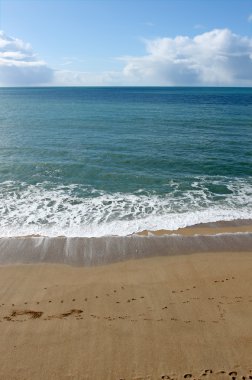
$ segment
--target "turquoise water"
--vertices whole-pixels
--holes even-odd
[[[86,236],[97,236],[111,234],[123,235],[144,229],[175,228],[202,222],[251,218],[252,208],[252,88],[138,88],[0,88],[0,236],[24,235],[34,233],[49,235]]]

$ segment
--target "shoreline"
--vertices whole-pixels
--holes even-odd
[[[137,233],[137,235],[144,236],[148,236],[154,235],[158,236],[167,235],[181,235],[185,236],[202,235],[211,235],[233,233],[252,233],[252,219],[235,219],[237,220],[225,221],[219,221],[215,222],[203,223],[193,225],[182,228],[178,228],[177,230],[171,230],[161,229],[152,231],[150,230],[144,230]]]
[[[227,233],[248,232],[252,232],[252,219],[236,219],[232,220],[222,220],[210,222],[199,223],[187,226],[174,229],[166,229],[162,228],[150,230],[146,229],[123,235],[118,234],[90,235],[76,235],[54,234],[55,235],[37,233],[37,232],[26,234],[16,234],[0,235],[0,239],[3,238],[26,238],[35,237],[58,238],[100,238],[123,237],[127,237],[136,235],[140,236],[155,235],[159,236],[166,235],[190,235],[203,234],[205,235],[210,234]]]
[[[207,224],[197,225],[176,231],[170,231],[162,230],[149,232],[147,231],[137,234],[125,236],[81,237],[66,237],[62,236],[58,237],[35,236],[0,238],[0,265],[21,264],[34,264],[45,263],[66,264],[76,266],[92,266],[108,264],[135,259],[140,259],[149,257],[166,256],[190,255],[196,253],[237,251],[246,252],[250,251],[252,246],[252,224],[251,220],[242,221],[222,222]]]
[[[210,252],[247,252],[251,251],[252,243],[252,233],[224,233],[212,235],[190,235],[186,236],[182,235],[142,236],[135,235],[124,237],[80,238],[66,238],[62,237],[56,238],[40,237],[18,238],[0,238],[0,265],[21,264],[35,264],[44,263],[65,264],[75,266],[96,266],[109,264],[124,261],[163,256],[188,256],[192,254],[199,253],[204,254]]]

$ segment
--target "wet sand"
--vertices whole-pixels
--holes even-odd
[[[0,267],[0,356],[1,360],[0,378],[5,380],[52,379],[88,379],[92,380],[147,379],[252,379],[252,282],[251,278],[252,252],[207,252],[195,254],[148,258],[92,267],[73,267],[61,264],[12,265]]]
[[[77,266],[85,266],[102,265],[134,259],[141,259],[149,257],[189,255],[195,253],[220,252],[250,252],[252,245],[252,220],[244,221],[223,222],[207,224],[197,225],[174,231],[158,230],[160,231],[144,231],[140,233],[127,236],[78,237],[71,237],[61,236],[57,237],[39,236],[7,237],[0,238],[0,265],[7,264],[39,264],[44,263],[67,264]]]
[[[252,233],[252,219],[246,220],[223,221],[211,223],[204,223],[191,226],[190,227],[180,228],[176,230],[164,230],[164,229],[152,231],[144,230],[138,233],[138,235],[143,236],[152,236],[173,235],[175,234],[184,236],[207,235],[223,234],[246,233]]]

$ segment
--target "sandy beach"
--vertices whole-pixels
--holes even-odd
[[[139,379],[247,379],[252,378],[252,293],[251,282],[252,252],[208,252],[210,253],[147,258],[93,267],[73,267],[61,264],[9,265],[0,267],[0,355],[1,359],[0,378],[5,380],[52,379],[102,379],[106,380]]]
[[[252,28],[252,9],[248,0],[232,1],[120,0],[51,1],[0,0],[0,307],[0,380],[252,380]]]

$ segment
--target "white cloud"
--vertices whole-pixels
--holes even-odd
[[[116,71],[96,73],[65,71],[57,71],[55,74],[55,80],[57,84],[70,85],[177,85],[214,85],[225,85],[230,86],[235,85],[248,86],[252,86],[252,38],[237,35],[226,29],[215,29],[215,30],[197,35],[193,38],[186,36],[178,36],[174,38],[160,38],[152,40],[145,40],[146,50],[146,54],[142,56],[128,56],[117,58],[122,61],[124,66],[122,71]]]
[[[251,46],[251,40],[234,35],[230,31],[226,30],[214,30],[210,32],[199,35],[193,38],[179,36],[173,39],[169,38],[162,38],[147,42],[147,50],[149,54],[143,57],[129,59],[124,69],[125,76],[135,76],[141,81],[147,80],[152,84],[157,83],[171,85],[230,84],[243,79],[247,79],[251,80],[252,67],[251,55],[252,51]],[[251,71],[246,70],[249,78],[244,77],[244,70],[241,70],[241,64]]]
[[[248,22],[252,22],[252,15],[251,13],[248,17]]]
[[[209,32],[199,34],[194,37],[183,36],[158,38],[144,41],[146,48],[146,54],[141,56],[128,56],[117,58],[122,62],[123,68],[119,71],[108,71],[99,73],[69,70],[53,70],[44,62],[38,59],[33,52],[31,46],[20,40],[8,37],[0,32],[0,85],[60,85],[64,86],[107,85],[180,85],[199,86],[203,85],[252,86],[252,38],[237,35],[226,29],[216,29]],[[78,58],[74,57],[65,60],[65,66]]]
[[[22,41],[22,40],[13,38],[8,36],[4,33],[0,31],[0,86],[22,86],[41,85],[50,83],[53,77],[53,71],[48,67],[46,63],[38,59],[34,53],[33,53],[31,45]]]
[[[160,38],[146,42],[147,55],[139,57],[124,57],[125,66],[123,71],[124,75],[132,82],[139,84],[160,85],[252,85],[252,38],[240,36],[233,33],[227,29],[217,29],[198,35],[193,38],[185,36],[178,36],[174,38]]]

